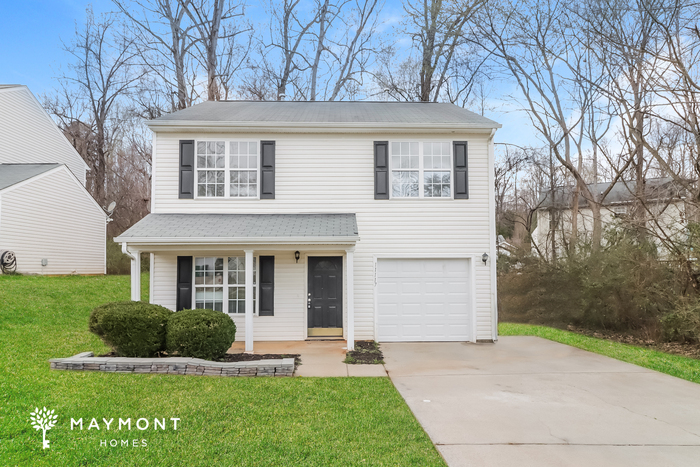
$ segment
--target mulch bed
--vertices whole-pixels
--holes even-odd
[[[592,337],[648,348],[662,352],[696,359],[700,359],[700,343],[689,343],[667,342],[659,341],[652,339],[610,331],[595,331],[580,327],[569,325],[567,330]]]
[[[347,352],[345,362],[349,364],[383,364],[383,354],[379,348],[379,344],[374,341],[355,341],[355,350]]]
[[[253,361],[274,359],[291,358],[295,358],[295,368],[302,364],[301,363],[300,354],[258,354],[236,353],[227,354],[220,359],[215,360],[221,362],[232,362]],[[119,357],[114,351],[98,356],[101,357]],[[168,355],[163,353],[158,355],[157,357],[168,357]]]

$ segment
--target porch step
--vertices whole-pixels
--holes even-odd
[[[305,340],[308,341],[345,341],[345,339],[341,337],[329,336],[326,337],[322,336],[318,336],[316,337],[309,337]]]

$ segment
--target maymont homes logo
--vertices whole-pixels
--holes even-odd
[[[36,408],[30,415],[30,420],[32,427],[36,430],[42,430],[43,438],[43,449],[50,449],[50,443],[46,438],[46,432],[55,426],[57,422],[58,415],[55,414],[55,410],[49,410],[45,407],[42,409]],[[87,431],[95,430],[101,432],[113,430],[117,430],[120,432],[132,430],[132,419],[128,418],[124,419],[120,417],[117,422],[114,418],[102,418],[101,422],[96,418],[92,418],[87,426]],[[166,418],[153,418],[152,421],[146,418],[135,419],[134,428],[139,432],[143,432],[149,429],[156,431],[166,431],[171,424],[166,422]],[[132,447],[147,447],[147,439],[99,439],[100,446],[109,447],[125,446]],[[81,431],[85,428],[83,418],[76,419],[70,418],[70,431],[77,430]],[[169,421],[172,425],[172,430],[177,431],[180,418],[170,417]]]
[[[43,436],[43,449],[49,449],[49,440],[46,439],[46,432],[55,426],[56,422],[58,416],[54,414],[55,410],[47,410],[45,406],[42,410],[35,408],[35,411],[30,414],[31,425],[37,430],[42,430]]]

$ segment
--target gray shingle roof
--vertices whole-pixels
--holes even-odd
[[[659,199],[684,198],[689,195],[682,186],[669,177],[662,178],[651,178],[646,180],[645,186],[646,198],[651,199]],[[566,209],[571,207],[575,186],[556,187],[553,191],[546,190],[540,193],[539,208],[549,208]],[[635,201],[636,181],[626,181],[618,180],[603,201],[603,205],[623,204]],[[587,184],[592,193],[602,194],[610,186],[610,182]],[[588,201],[582,196],[579,199],[579,207],[588,206]]]
[[[501,128],[500,124],[455,105],[446,103],[402,102],[365,102],[359,101],[349,102],[343,101],[337,102],[257,101],[209,101],[166,115],[152,121],[156,125],[200,122],[242,124],[259,123],[284,125],[289,123],[314,125],[333,124],[396,125],[460,125],[466,128]]]
[[[114,240],[123,242],[140,241],[203,239],[212,241],[223,239],[235,241],[252,240],[263,238],[307,238],[311,240],[322,237],[333,237],[339,240],[348,239],[357,240],[358,232],[355,214],[150,214]]]
[[[0,191],[18,183],[29,179],[60,166],[60,164],[52,163],[45,164],[0,164]]]

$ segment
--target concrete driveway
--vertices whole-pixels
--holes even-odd
[[[497,344],[437,343],[383,343],[382,347],[389,376],[415,415],[450,466],[700,466],[700,385],[609,358],[536,337],[501,337]]]

